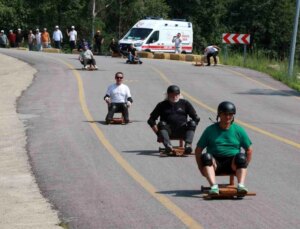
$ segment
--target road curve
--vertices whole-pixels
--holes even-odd
[[[24,115],[28,131],[28,151],[35,176],[43,195],[51,201],[60,213],[61,219],[69,223],[71,228],[234,228],[297,228],[300,221],[298,215],[300,204],[298,192],[300,184],[297,178],[300,171],[300,131],[300,117],[299,94],[278,82],[263,74],[245,69],[221,66],[213,67],[195,67],[188,63],[164,60],[144,60],[144,65],[126,65],[123,59],[104,57],[96,57],[100,71],[81,71],[76,56],[5,50],[1,52],[18,58],[31,64],[38,71],[35,80],[19,101],[18,112]],[[206,201],[201,198],[200,187],[207,184],[198,171],[193,157],[183,158],[160,158],[157,151],[158,145],[153,134],[146,123],[149,114],[156,104],[163,99],[166,88],[171,82],[181,87],[184,97],[192,102],[201,118],[201,122],[196,132],[194,147],[204,128],[212,122],[208,118],[214,119],[217,105],[224,100],[229,100],[235,103],[237,107],[236,121],[246,128],[253,142],[254,155],[246,182],[250,190],[257,192],[257,197],[248,197],[243,200],[228,200]],[[104,125],[104,119],[107,109],[102,99],[108,85],[114,81],[113,76],[116,71],[123,71],[125,75],[125,83],[129,85],[133,95],[134,103],[130,111],[131,124],[126,126]],[[219,178],[219,182],[225,182],[226,178]]]

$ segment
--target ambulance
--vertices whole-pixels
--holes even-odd
[[[160,52],[164,52],[175,53],[175,46],[173,42],[172,43],[173,37],[177,35],[177,33],[181,33],[182,45],[182,53],[192,53],[193,43],[193,30],[192,23],[184,20],[165,20],[161,18],[157,19],[150,18],[146,18],[137,22],[127,33],[119,42],[120,48],[122,50],[126,50],[130,44],[133,44],[137,51]]]

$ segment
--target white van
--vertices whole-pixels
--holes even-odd
[[[151,18],[138,21],[127,33],[123,38],[119,41],[120,49],[125,50],[128,48],[129,44],[134,44],[135,48],[139,51],[160,52],[175,52],[175,46],[172,41],[173,37],[177,35],[177,33],[181,33],[182,45],[182,53],[192,53],[193,41],[193,32],[192,23],[181,20],[171,20],[155,19]]]

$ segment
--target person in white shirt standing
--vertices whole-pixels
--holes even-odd
[[[71,30],[70,33],[67,29],[67,34],[69,37],[69,42],[71,51],[72,53],[72,50],[76,48],[77,35],[77,31],[75,30],[75,26],[71,26]]]
[[[54,30],[52,38],[54,42],[54,47],[58,49],[61,49],[61,45],[63,41],[63,36],[61,30],[59,30],[59,26],[57,24],[55,27],[55,32]]]
[[[106,124],[110,124],[113,119],[114,113],[119,112],[121,112],[124,118],[125,124],[129,124],[129,116],[128,109],[131,105],[133,102],[130,91],[129,87],[123,83],[124,74],[121,72],[116,72],[115,77],[116,83],[113,84],[108,87],[106,94],[104,97],[105,102],[108,104],[108,113],[106,117]]]
[[[177,35],[173,37],[172,42],[173,43],[175,43],[175,53],[181,53],[181,48],[182,44],[181,33],[177,33]]]
[[[207,60],[207,65],[205,66],[210,66],[211,62],[210,64],[210,57],[213,57],[214,61],[214,65],[217,65],[217,58],[218,52],[220,49],[218,46],[214,45],[209,45],[211,46],[206,47],[204,52],[206,56]]]
[[[41,34],[39,31],[39,29],[36,29],[35,39],[36,49],[38,51],[42,51],[42,47]]]
[[[33,51],[34,47],[35,40],[35,36],[32,31],[33,30],[29,30],[28,37],[28,45],[29,51]]]

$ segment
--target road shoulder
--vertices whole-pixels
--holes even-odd
[[[1,228],[9,229],[12,228],[31,228],[41,228],[45,229],[60,228],[58,215],[56,211],[52,209],[50,204],[41,194],[31,170],[26,149],[26,129],[16,111],[16,102],[23,92],[32,82],[36,70],[27,64],[11,57],[0,54],[1,61],[0,64],[0,121],[0,201],[0,222]]]

